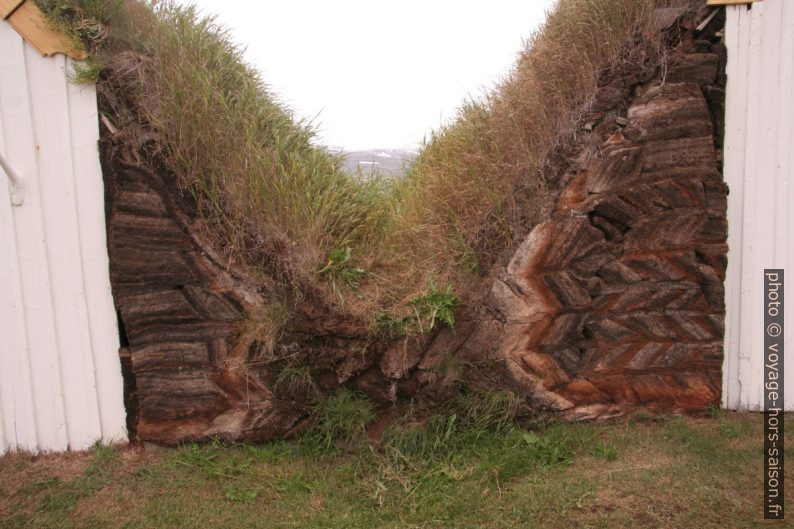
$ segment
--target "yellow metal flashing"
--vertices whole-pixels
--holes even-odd
[[[86,52],[67,35],[53,28],[39,8],[31,0],[0,0],[0,18],[11,24],[18,33],[44,56],[49,56],[62,53],[74,59],[83,60],[87,58]]]

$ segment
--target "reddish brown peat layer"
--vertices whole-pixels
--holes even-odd
[[[726,187],[720,171],[720,160],[725,48],[684,32],[669,65],[646,82],[630,83],[635,74],[629,72],[604,84],[594,101],[611,101],[585,120],[583,146],[561,180],[565,182],[549,218],[534,228],[496,280],[485,303],[488,313],[462,339],[437,338],[420,366],[430,367],[417,378],[436,384],[432,358],[453,350],[457,356],[473,363],[486,357],[505,366],[507,376],[500,381],[526,397],[531,408],[555,410],[570,418],[601,418],[635,409],[696,411],[720,400],[725,306],[723,284],[727,259]]]
[[[295,300],[265,271],[254,280],[217,252],[191,201],[177,190],[175,176],[158,161],[155,135],[148,131],[103,129],[102,158],[107,192],[108,236],[113,292],[123,330],[130,425],[139,439],[170,443],[219,436],[235,439],[265,439],[291,436],[303,426],[311,410],[310,403],[342,385],[355,386],[383,405],[411,399],[433,406],[466,386],[512,390],[522,398],[524,410],[552,410],[571,418],[605,418],[641,407],[651,410],[699,410],[720,398],[724,308],[723,283],[726,260],[726,188],[720,170],[725,51],[715,34],[721,23],[719,16],[700,34],[677,24],[668,29],[670,61],[661,66],[634,59],[607,71],[576,129],[547,160],[545,174],[557,196],[546,217],[482,283],[484,295],[459,312],[456,328],[384,344],[367,325],[314,301],[310,292]],[[119,56],[100,87],[100,110],[122,123],[134,123],[123,114],[135,112],[135,98],[125,94],[146,68],[146,58]],[[265,307],[275,292],[293,316],[273,348],[245,330],[245,315]],[[297,383],[277,384],[287,366],[304,375]]]
[[[555,409],[566,410],[568,415],[600,415],[624,410],[628,405],[641,404],[655,408],[700,409],[720,397],[724,307],[723,282],[726,262],[726,188],[718,168],[707,104],[698,85],[686,82],[649,85],[627,110],[628,126],[613,133],[604,143],[601,158],[590,160],[563,191],[552,217],[535,229],[508,266],[507,272],[495,285],[495,300],[508,318],[502,352],[516,381]],[[529,317],[516,320],[512,315],[520,313]]]

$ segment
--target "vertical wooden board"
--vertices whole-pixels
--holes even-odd
[[[743,381],[740,375],[747,362],[744,348],[742,323],[748,309],[745,304],[743,242],[745,231],[745,216],[749,211],[747,192],[753,193],[745,188],[745,171],[749,82],[749,41],[751,29],[751,17],[746,7],[728,7],[728,25],[725,30],[729,46],[733,46],[729,55],[729,60],[724,172],[725,178],[731,190],[729,197],[729,260],[726,290],[726,357],[729,358],[726,387],[731,409],[743,407],[742,394]]]
[[[32,114],[31,78],[27,60],[29,53],[27,44],[23,44],[25,58],[20,65],[19,81],[16,86],[19,92],[20,113],[9,121],[24,130],[16,147],[12,147],[9,139],[9,154],[13,157],[16,153],[20,158],[20,169],[26,180],[26,196],[25,207],[14,209],[17,240],[20,256],[26,328],[30,346],[30,365],[39,451],[59,451],[69,446],[60,373],[59,346],[55,332],[55,317],[52,298],[52,279],[50,273],[50,261],[46,246],[47,235],[43,222],[43,211],[41,181],[36,154],[39,148],[35,141],[35,132],[30,118]]]
[[[0,402],[0,456],[6,453],[7,449],[7,445],[5,439],[5,434],[3,422],[2,402]]]
[[[728,84],[726,104],[726,123],[724,176],[732,191],[729,197],[729,263],[726,281],[726,351],[723,402],[728,408],[763,409],[763,372],[764,368],[763,329],[764,301],[763,268],[785,268],[794,261],[793,220],[789,210],[794,197],[794,186],[791,181],[794,143],[794,104],[791,87],[794,82],[794,6],[783,0],[767,0],[756,4],[752,10],[741,7],[727,8],[726,41],[728,52]],[[785,408],[794,410],[794,361],[785,366],[788,381]],[[791,329],[794,319],[790,310],[786,322]]]
[[[775,88],[778,94],[776,109],[776,131],[774,140],[775,158],[774,179],[776,186],[774,245],[774,261],[776,267],[783,267],[786,262],[788,242],[787,215],[787,211],[790,206],[788,199],[788,189],[791,176],[791,159],[789,148],[791,134],[792,102],[794,95],[794,27],[791,20],[792,7],[786,3],[781,3],[779,8],[780,30],[779,52],[776,54],[778,78]]]
[[[86,448],[99,439],[114,441],[126,439],[123,393],[115,315],[110,287],[104,220],[104,192],[98,153],[98,124],[95,88],[70,85],[65,77],[67,61],[64,57],[43,58],[6,23],[0,25],[0,149],[26,181],[24,205],[12,208],[5,178],[0,175],[0,290],[6,294],[0,303],[0,448],[49,451]]]
[[[794,217],[789,212],[794,200],[794,166],[794,156],[791,151],[794,146],[794,103],[792,93],[794,85],[794,6],[789,2],[782,2],[780,16],[782,24],[778,70],[780,74],[778,89],[781,95],[779,103],[778,121],[777,162],[775,177],[778,187],[776,191],[777,200],[775,226],[775,267],[789,269],[794,265]],[[785,378],[787,382],[784,394],[786,410],[794,409],[794,361],[787,361],[784,367]],[[788,330],[789,338],[794,330],[794,313],[791,294],[794,290],[789,286],[786,293],[788,309],[785,313],[784,328]],[[791,338],[784,341],[784,351],[790,351]],[[789,273],[789,284],[793,274]]]
[[[749,14],[750,24],[749,41],[748,74],[746,147],[745,164],[743,170],[745,200],[743,226],[742,269],[741,287],[742,291],[742,309],[739,362],[739,369],[741,374],[740,395],[742,407],[759,410],[758,397],[762,387],[760,373],[760,369],[763,364],[757,357],[757,341],[760,337],[757,332],[761,319],[762,300],[759,295],[763,287],[763,278],[757,267],[757,252],[761,251],[762,241],[758,241],[757,234],[759,229],[757,213],[762,203],[759,196],[761,189],[756,171],[759,163],[759,144],[752,139],[758,137],[761,125],[760,121],[761,67],[760,56],[763,39],[762,10],[755,7]]]
[[[23,356],[15,353],[26,349],[24,333],[24,321],[21,317],[21,295],[19,288],[18,259],[14,237],[11,199],[7,180],[0,169],[0,291],[6,294],[0,300],[0,455],[18,446],[14,424],[16,420],[14,380],[19,369],[20,360]],[[0,153],[5,154],[5,146],[2,120],[0,118]],[[0,61],[0,76],[4,66]]]
[[[13,376],[16,370],[11,366],[15,359],[13,352],[19,350],[18,341],[24,322],[18,316],[18,311],[21,307],[19,299],[12,290],[19,282],[16,247],[13,237],[13,222],[7,177],[0,171],[0,292],[7,292],[5,298],[0,298],[0,350],[0,456],[17,444],[13,427],[15,419],[14,407]],[[4,136],[2,119],[0,119],[0,154],[5,154]],[[0,76],[4,64],[0,62]],[[6,431],[10,433],[6,441]],[[9,426],[4,425],[8,422]]]
[[[35,436],[31,439],[25,439],[25,432],[19,432],[22,438],[18,439],[15,425],[19,420],[16,415],[33,417],[32,402],[28,397],[26,406],[25,394],[30,395],[30,388],[20,392],[18,380],[20,375],[29,372],[25,353],[27,348],[26,339],[24,334],[25,324],[22,314],[23,307],[19,285],[20,279],[14,230],[11,199],[6,176],[0,176],[0,292],[5,293],[0,299],[0,453],[21,446],[36,446]],[[6,154],[2,119],[0,119],[0,153]],[[0,59],[0,76],[4,70],[1,57]],[[22,377],[22,382],[30,380],[26,377]]]
[[[8,368],[4,363],[2,371],[8,370],[13,391],[14,430],[18,448],[32,450],[58,450],[66,447],[63,409],[60,400],[60,384],[57,371],[57,363],[48,362],[57,346],[52,328],[52,315],[44,237],[41,221],[41,206],[38,196],[37,170],[29,103],[23,41],[9,25],[0,24],[0,102],[0,118],[6,130],[13,130],[4,135],[4,146],[8,161],[26,180],[26,194],[24,206],[12,208],[13,239],[16,243],[20,279],[19,288],[23,302],[21,314],[22,323],[21,330],[27,338],[27,347],[7,350]]]
[[[119,340],[116,317],[109,276],[109,261],[107,252],[104,201],[104,187],[98,149],[99,129],[95,86],[91,85],[78,85],[69,83],[68,91],[71,125],[71,144],[74,167],[77,210],[82,254],[82,270],[87,299],[95,381],[99,408],[102,439],[109,442],[126,440],[126,414],[123,399],[123,384],[119,354]],[[66,68],[72,68],[72,63],[69,59]]]
[[[64,57],[44,58],[31,45],[25,44],[30,87],[33,126],[36,143],[47,257],[50,264],[50,276],[61,377],[69,447],[78,450],[88,448],[101,434],[96,394],[93,382],[93,362],[91,356],[91,342],[82,272],[81,253],[70,139],[70,125]]]
[[[21,366],[17,360],[18,352],[25,350],[24,332],[24,321],[20,318],[21,300],[14,288],[18,283],[17,257],[13,231],[10,197],[7,183],[1,175],[0,178],[0,291],[7,293],[0,302],[0,454],[4,453],[8,447],[17,447],[19,443],[16,438],[17,404],[14,378],[18,376],[18,372]],[[0,137],[0,150],[5,151]],[[6,430],[9,436],[6,440]]]
[[[744,7],[727,7],[725,37],[729,51],[726,69],[727,79],[724,154],[724,178],[730,189],[728,197],[728,239],[729,249],[725,283],[726,306],[723,378],[723,406],[732,409],[739,408],[739,370],[738,365],[740,326],[742,309],[741,298],[741,269],[744,186],[743,176],[746,117],[747,69],[747,55],[743,38],[746,33]]]
[[[756,296],[751,302],[755,304],[757,317],[755,329],[756,342],[753,349],[753,355],[758,365],[757,377],[759,381],[758,398],[759,407],[763,407],[764,398],[763,387],[764,357],[763,343],[764,329],[764,302],[763,269],[775,267],[775,234],[778,229],[776,225],[776,195],[779,183],[776,169],[778,157],[777,147],[782,99],[791,97],[790,93],[783,94],[779,70],[782,27],[782,2],[776,0],[757,4],[752,11],[755,23],[761,24],[761,43],[759,47],[760,54],[753,58],[760,64],[760,82],[758,112],[759,129],[752,142],[757,145],[754,172],[749,175],[756,183],[758,190],[758,207],[754,213],[757,224],[756,237],[758,244],[754,253],[756,276],[760,277]]]
[[[775,182],[777,186],[775,193],[777,201],[775,208],[775,267],[785,269],[794,262],[791,257],[794,245],[794,228],[789,224],[793,220],[789,213],[792,196],[792,163],[794,159],[791,154],[792,142],[792,120],[794,120],[794,104],[792,100],[792,86],[794,86],[794,9],[789,2],[782,2],[780,8],[781,29],[777,70],[779,74],[778,90],[779,94],[777,120],[778,125],[776,147]],[[794,362],[787,362],[783,369],[787,386],[784,393],[786,410],[794,408]],[[789,310],[785,314],[785,328],[792,329],[794,324],[793,311]],[[784,341],[784,352],[788,347],[791,339]],[[791,296],[784,299],[792,300]]]

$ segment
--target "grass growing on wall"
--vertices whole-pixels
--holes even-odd
[[[285,280],[315,275],[316,267],[334,248],[352,246],[373,235],[384,212],[374,203],[381,197],[376,183],[353,178],[342,169],[342,159],[313,144],[314,132],[308,125],[295,120],[290,111],[277,100],[255,70],[243,61],[241,49],[234,45],[228,32],[211,17],[199,16],[195,7],[169,2],[67,1],[44,2],[46,10],[57,20],[72,20],[72,26],[91,46],[98,61],[114,62],[113,53],[126,49],[147,58],[135,82],[115,78],[142,112],[136,120],[116,124],[131,128],[142,125],[155,129],[159,146],[181,187],[195,198],[214,235],[231,254],[256,266],[258,256],[279,256],[278,272],[285,274]]]
[[[405,177],[390,182],[362,178],[344,171],[341,159],[316,144],[311,126],[295,120],[252,68],[243,61],[241,50],[215,20],[171,1],[144,3],[134,0],[38,0],[44,9],[88,44],[96,64],[117,59],[119,51],[130,50],[147,58],[138,80],[127,86],[141,112],[118,125],[127,129],[144,126],[156,130],[158,146],[185,192],[194,196],[212,233],[226,254],[297,297],[309,291],[324,298],[328,305],[373,322],[385,313],[396,322],[412,313],[411,301],[432,294],[429,284],[465,303],[473,301],[479,282],[536,222],[551,197],[541,163],[548,152],[570,132],[580,109],[591,98],[600,70],[628,55],[640,40],[659,43],[660,36],[651,23],[654,7],[689,4],[688,0],[560,0],[543,27],[526,44],[515,65],[496,89],[462,106],[454,123],[436,130]]]
[[[426,276],[425,270],[435,270],[437,275],[452,282],[462,291],[472,275],[486,273],[504,250],[508,250],[536,224],[550,197],[546,175],[540,171],[545,155],[573,131],[581,109],[594,94],[599,73],[610,65],[625,61],[639,42],[650,43],[652,49],[661,45],[659,30],[652,26],[652,10],[664,5],[685,5],[686,1],[630,0],[560,0],[544,25],[527,42],[516,63],[497,88],[480,99],[465,102],[453,123],[436,131],[419,155],[402,187],[399,208],[394,217],[393,231],[397,247],[409,249],[395,254],[404,257],[401,268],[411,277]]]

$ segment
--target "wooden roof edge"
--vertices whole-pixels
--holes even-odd
[[[11,16],[16,9],[23,4],[27,0],[0,0],[0,17],[4,20]]]
[[[65,33],[54,28],[34,2],[30,0],[0,0],[0,18],[11,24],[18,33],[44,56],[49,56],[61,53],[73,59],[83,60],[88,57],[86,52],[75,40]]]
[[[707,0],[706,4],[713,6],[736,5],[748,4],[753,3],[761,0]]]

